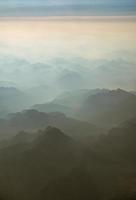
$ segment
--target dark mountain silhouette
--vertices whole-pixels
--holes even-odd
[[[38,136],[35,134],[31,134],[27,132],[23,131],[20,131],[18,134],[13,137],[9,139],[6,139],[0,140],[0,149],[7,147],[11,145],[15,145],[18,144],[22,145],[24,144],[28,144],[36,138]]]
[[[112,150],[115,149],[114,151],[115,155],[117,153],[116,157],[117,156],[120,156],[121,159],[124,159],[130,162],[134,162],[136,165],[136,156],[135,158],[136,150],[136,145],[135,147],[136,139],[136,118],[134,118],[130,120],[121,124],[121,125],[115,128],[111,129],[107,138],[106,137],[107,144],[109,141]]]
[[[41,145],[45,145],[54,146],[54,145],[59,143],[59,144],[61,143],[62,145],[70,141],[71,141],[71,139],[58,129],[57,128],[53,128],[49,126],[50,127],[47,127],[46,131],[46,135],[43,131],[43,134],[40,135],[38,139],[39,144]]]
[[[123,197],[127,199],[135,198],[136,194],[136,175],[135,171],[136,167],[136,159],[135,157],[136,153],[136,149],[135,145],[136,141],[136,118],[134,118],[130,120],[123,123],[115,128],[112,128],[107,136],[101,136],[99,139],[91,149],[94,153],[96,157],[96,158],[92,160],[92,172],[94,169],[95,173],[95,174],[94,178],[99,180],[99,183],[103,183],[104,180],[104,186],[101,185],[102,192],[102,194],[104,190],[105,192],[106,193],[101,196],[105,195],[105,199],[119,199],[123,200]],[[96,175],[99,174],[98,176]]]
[[[96,141],[96,146],[95,150],[99,152],[97,153],[107,158],[113,162],[122,163],[128,163],[134,165],[136,165],[136,160],[135,156],[136,152],[136,145],[135,147],[136,140],[136,118],[133,118],[129,120],[120,124],[119,126],[112,128],[109,132],[107,136],[100,137],[100,138],[97,143]]]
[[[65,154],[69,154],[70,157],[70,153],[72,154],[77,146],[73,139],[66,135],[61,131],[57,128],[54,128],[49,126],[46,130],[40,133],[40,137],[39,135],[37,139],[36,137],[36,151],[45,151],[45,155],[46,153],[50,153],[53,157],[54,156],[55,161],[58,158],[57,155],[61,156],[65,155],[66,156]],[[66,153],[65,151],[66,148]],[[65,160],[65,157],[64,158]]]
[[[13,144],[5,148],[0,150],[0,174],[1,178],[0,182],[3,193],[8,191],[8,194],[10,194],[10,199],[22,199],[20,200],[27,199],[38,199],[38,197],[42,195],[42,190],[47,186],[49,182],[59,178],[65,176],[70,173],[72,169],[78,166],[82,158],[82,148],[71,138],[67,136],[62,132],[59,129],[55,128],[48,127],[45,131],[41,131],[40,135],[32,142],[28,145]],[[10,175],[12,181],[8,183],[6,180],[6,172]],[[29,185],[29,189],[27,188]]]
[[[108,200],[115,199],[112,197],[121,197],[125,194],[127,196],[134,196],[136,187],[135,164],[135,119],[132,119],[111,130],[107,136],[100,137],[94,146],[87,147],[68,136],[62,131],[57,128],[49,127],[42,131],[38,131],[33,139],[26,143],[23,139],[29,136],[25,133],[21,133],[12,139],[12,143],[6,147],[0,150],[0,186],[1,196],[7,199],[5,194],[9,194],[9,199],[31,200],[43,199],[56,200],[76,200],[84,199],[88,200],[92,199],[99,200]],[[10,177],[10,181],[6,181],[8,177]]]
[[[135,194],[133,195],[131,194],[126,196],[126,194],[124,195],[122,195],[122,197],[113,198],[112,200],[136,200],[136,195]]]
[[[83,199],[88,200],[93,199],[97,200],[99,196],[98,192],[97,187],[91,177],[90,174],[86,168],[82,166],[79,166],[79,167],[72,170],[70,174],[64,177],[59,179],[60,180],[55,180],[49,183],[43,192],[43,198],[41,199],[58,200],[81,200]]]

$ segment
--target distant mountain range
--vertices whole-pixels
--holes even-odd
[[[44,128],[49,125],[55,126],[61,129],[65,132],[69,132],[76,135],[76,132],[80,133],[79,129],[78,131],[71,130],[73,126],[75,129],[80,123],[79,127],[81,127],[81,136],[85,130],[86,131],[85,135],[90,135],[89,130],[96,132],[90,125],[93,124],[105,128],[110,128],[124,121],[136,116],[136,97],[134,92],[129,92],[119,89],[115,90],[101,89],[95,89],[91,90],[87,89],[81,90],[77,90],[63,93],[50,102],[43,104],[39,104],[32,106],[31,111],[25,111],[18,113],[15,112],[23,110],[26,106],[29,107],[31,100],[29,96],[23,93],[15,88],[10,88],[0,87],[0,98],[1,118],[9,113],[15,113],[10,115],[8,119],[1,119],[0,122],[1,135],[6,135],[10,132],[15,133],[21,130],[35,131],[35,130]],[[76,119],[70,119],[74,117]],[[86,122],[80,122],[82,121],[88,121]],[[40,112],[36,112],[36,110]]]
[[[21,110],[28,106],[29,105],[30,105],[28,101],[28,97],[25,93],[21,91],[16,88],[12,87],[0,87],[0,117],[4,117],[5,116],[9,113]]]
[[[113,55],[110,55],[110,57],[101,59],[91,59],[82,57],[78,57],[70,56],[71,57],[63,56],[55,57],[54,59],[48,58],[41,62],[31,62],[30,60],[24,59],[10,55],[1,52],[0,57],[0,86],[11,87],[28,88],[38,88],[34,91],[40,95],[37,89],[43,86],[47,86],[47,93],[54,97],[53,92],[57,95],[56,91],[59,92],[70,90],[74,90],[96,88],[115,88],[119,87],[128,90],[135,90],[135,79],[136,75],[135,62],[136,64],[135,57],[132,52],[127,51],[122,53],[120,52],[113,52]],[[48,91],[50,87],[50,92]]]
[[[56,103],[63,105],[72,107],[73,108],[77,108],[81,106],[89,96],[105,92],[110,90],[107,89],[79,89],[81,90],[77,90],[66,92],[63,93],[54,99],[53,102]]]
[[[115,90],[101,89],[90,90],[86,89],[88,90],[80,90],[64,93],[56,98],[51,102],[47,104],[37,105],[33,107],[35,109],[40,111],[42,110],[47,112],[51,112],[52,108],[56,111],[64,112],[66,114],[75,118],[77,118],[84,121],[88,121],[101,126],[107,126],[111,127],[136,115],[136,96],[130,92],[125,91],[120,89]]]
[[[10,113],[21,111],[29,108],[34,104],[38,102],[39,103],[45,102],[49,101],[52,97],[52,93],[53,93],[55,97],[55,90],[47,86],[38,86],[40,87],[35,87],[27,89],[18,89],[15,87],[0,87],[0,118],[5,117]]]
[[[56,112],[66,113],[68,116],[72,114],[72,108],[64,105],[59,104],[52,102],[48,102],[50,103],[40,104],[34,105],[32,108],[41,112],[45,112],[49,113]]]
[[[108,125],[112,126],[117,124],[130,118],[135,116],[136,114],[136,96],[130,93],[120,89],[116,90],[115,90],[99,93],[95,95],[91,95],[84,103],[81,107],[82,108],[78,111],[78,115],[79,115],[85,120],[91,121],[94,123],[104,125]]]
[[[59,128],[67,134],[69,134],[74,137],[83,138],[90,136],[94,137],[100,134],[100,130],[94,125],[87,122],[80,121],[72,118],[68,117],[61,113],[50,113],[50,114],[42,112],[39,112],[35,110],[27,110],[19,113],[12,114],[11,113],[7,119],[1,119],[0,122],[0,132],[1,137],[10,137],[20,131],[28,131],[33,132],[37,130],[39,130],[51,125]]]
[[[124,90],[119,89],[115,90],[101,89],[89,89],[75,90],[67,92],[63,92],[63,93],[52,100],[48,101],[50,96],[48,93],[49,88],[45,87],[41,88],[37,88],[38,93],[34,96],[36,88],[28,91],[28,90],[23,92],[13,87],[0,87],[0,118],[5,117],[7,114],[17,112],[22,110],[28,108],[42,112],[48,112],[46,113],[57,112],[63,113],[70,117],[85,121],[102,126],[109,126],[111,127],[136,115],[136,98],[135,91],[131,92],[128,92]],[[39,104],[32,106],[31,105],[38,101],[44,102],[44,98],[47,103]]]

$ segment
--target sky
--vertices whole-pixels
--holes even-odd
[[[129,90],[136,90],[136,44],[135,40],[136,30],[136,0],[0,0],[0,85],[11,85],[21,88],[25,88],[36,87],[44,85],[51,87],[55,87],[67,89],[74,89],[74,85],[80,88],[98,88],[121,88]],[[76,84],[70,86],[74,78]]]
[[[89,20],[64,20],[60,19],[56,20],[12,20],[0,20],[0,85],[14,86],[18,88],[27,88],[43,86],[56,87],[62,89],[99,88],[120,88],[130,90],[136,90],[136,44],[135,42],[136,26],[134,21],[119,21],[113,20],[109,21],[105,20],[101,21]],[[75,83],[73,86],[73,80],[74,79]]]
[[[136,11],[136,1],[134,0],[68,0],[70,1],[64,0],[0,0],[0,16],[3,17],[8,17],[13,16],[11,17],[21,16],[25,17],[26,16],[55,16],[76,15],[80,16],[85,15],[135,15]]]

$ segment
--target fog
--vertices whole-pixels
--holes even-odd
[[[122,88],[128,90],[136,90],[136,59],[135,55],[136,51],[135,38],[135,22],[131,21],[118,21],[113,18],[110,22],[105,19],[101,21],[93,19],[84,20],[72,19],[74,20],[62,18],[56,20],[47,18],[43,20],[36,20],[32,19],[24,20],[0,20],[0,80],[1,86],[10,86],[22,89],[29,89],[43,87],[51,88],[51,91],[61,92],[63,90],[68,90],[88,88],[98,88],[96,87],[104,88],[108,85],[109,88]]]
[[[38,18],[34,16],[26,6],[32,2],[8,1],[9,7],[5,6],[12,14],[16,11],[12,18],[1,6],[5,4],[0,0],[0,44],[0,200],[96,200],[132,200],[136,199],[136,82],[136,45],[135,41],[136,29],[136,20],[135,16],[127,16],[130,8],[136,9],[134,1],[114,1],[104,1],[101,5],[99,0],[95,2],[102,8],[107,8],[112,5],[117,6],[120,14],[120,10],[124,4],[123,10],[126,16],[92,16],[88,17],[74,16],[65,17],[63,16],[41,17],[37,9],[37,1],[32,1],[35,5],[36,10],[31,9],[38,14]],[[32,17],[27,17],[24,12],[20,13],[21,6]],[[55,2],[56,4],[67,3],[63,1],[48,1],[49,4]],[[22,13],[22,17],[16,17],[14,16]],[[87,5],[94,1],[86,1]],[[81,5],[84,1],[80,1],[80,7]],[[17,3],[19,8],[14,5]],[[72,3],[77,3],[76,0]],[[105,11],[101,9],[102,13]]]

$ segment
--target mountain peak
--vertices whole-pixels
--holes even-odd
[[[59,129],[54,127],[48,126],[45,131],[43,131],[39,137],[38,143],[41,145],[43,145],[47,147],[48,146],[50,146],[50,148],[57,146],[61,146],[66,144],[70,142],[71,140],[72,142],[72,139],[66,135],[60,130]]]
[[[116,94],[125,94],[126,95],[127,94],[132,95],[130,93],[126,91],[119,88],[115,90],[111,90],[110,92]]]
[[[55,127],[48,126],[46,130],[46,138],[47,136],[54,137],[62,137],[66,135],[62,132],[62,131]]]

